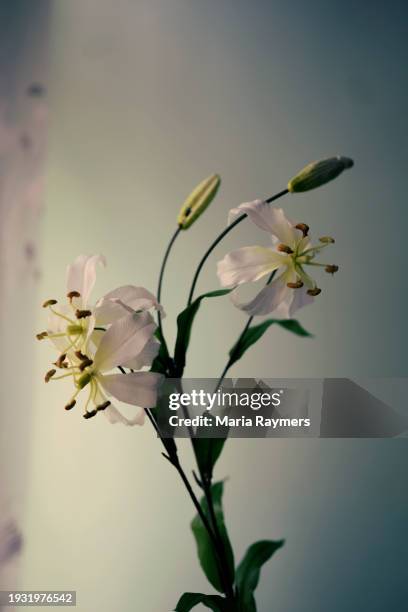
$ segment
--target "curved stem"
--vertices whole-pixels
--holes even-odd
[[[216,393],[220,387],[229,369],[233,363],[231,357],[230,357],[227,362],[220,376],[216,387],[214,392]],[[249,328],[254,318],[253,315],[248,318],[247,322],[237,340],[236,345],[240,341],[245,334]],[[275,276],[278,270],[274,270],[270,275],[266,283],[266,286],[270,284]]]
[[[168,258],[174,244],[181,230],[179,226],[172,236],[168,245],[165,252],[162,262],[159,275],[157,293],[157,299],[160,305],[164,274]],[[162,316],[160,311],[157,312],[158,322],[158,326],[162,342],[166,345],[163,333],[162,324]]]
[[[188,299],[187,305],[190,305],[193,299],[195,288],[201,271],[206,261],[211,253],[214,249],[228,233],[242,221],[247,217],[246,212],[240,216],[232,223],[226,228],[220,234],[210,246],[205,253],[200,261],[195,273],[192,283]],[[287,194],[289,189],[285,189],[265,200],[266,203],[270,203]]]

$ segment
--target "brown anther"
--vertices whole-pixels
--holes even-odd
[[[83,415],[83,418],[88,419],[95,416],[97,414],[97,410],[95,409],[93,409],[93,410],[85,412]]]
[[[66,409],[67,411],[72,409],[76,404],[76,400],[75,399],[71,400],[65,407],[65,411]]]
[[[283,252],[289,254],[293,254],[294,251],[288,246],[284,244],[280,244],[277,246],[277,250],[281,252]]]
[[[82,371],[86,370],[85,369],[93,364],[93,362],[91,359],[87,358],[86,359],[82,361],[82,362],[79,366],[79,370]]]
[[[50,299],[46,301],[42,304],[43,308],[48,308],[46,307],[52,306],[57,304],[57,300],[53,299]]]
[[[325,267],[325,271],[328,273],[332,274],[336,273],[339,269],[339,266],[337,265],[328,265]]]
[[[80,298],[81,296],[81,294],[77,291],[71,291],[67,294],[67,298],[70,300],[72,300],[74,298]]]
[[[315,288],[307,290],[307,294],[314,297],[320,294],[321,293],[321,289],[317,287],[315,287]]]
[[[67,354],[61,354],[60,356],[54,364],[55,365],[59,368],[61,369],[66,368],[68,367],[68,363],[66,361],[65,363],[66,355]]]
[[[303,237],[305,237],[308,235],[309,229],[310,229],[308,225],[304,223],[297,223],[299,224],[295,225],[295,228],[303,232]]]
[[[287,287],[294,289],[297,289],[303,287],[304,283],[300,280],[296,281],[298,282],[291,282],[287,283]]]
[[[87,356],[83,354],[80,350],[76,351],[75,352],[75,356],[82,361],[87,360],[88,358]]]
[[[75,313],[75,315],[77,319],[81,319],[89,317],[93,314],[92,313],[90,310],[83,310],[77,309]]]
[[[45,382],[48,383],[52,377],[56,374],[56,370],[54,369],[50,369],[46,374],[44,378]]]
[[[47,331],[43,331],[45,332],[42,332],[38,334],[36,334],[36,336],[37,340],[41,340],[40,341],[44,339],[48,336],[48,332]]]
[[[329,236],[324,236],[319,238],[319,241],[324,244],[331,244],[335,243],[335,239]]]
[[[103,403],[95,407],[97,411],[102,411],[106,409],[112,403],[109,401],[107,401]]]

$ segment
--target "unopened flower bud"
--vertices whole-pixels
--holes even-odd
[[[325,271],[328,273],[332,274],[336,273],[339,269],[339,266],[337,265],[328,265],[325,267]]]
[[[345,169],[351,168],[354,164],[353,160],[347,157],[338,156],[310,163],[305,167],[294,177],[288,182],[288,191],[293,193],[306,191],[317,188],[325,184],[339,176]]]
[[[221,182],[221,178],[218,174],[214,174],[203,181],[195,188],[185,201],[179,213],[177,221],[180,228],[184,230],[188,229],[210,204],[214,198],[217,192]]]

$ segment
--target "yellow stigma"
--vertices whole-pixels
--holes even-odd
[[[76,382],[76,385],[78,389],[82,389],[91,382],[93,375],[93,374],[89,372],[85,372],[80,376]]]

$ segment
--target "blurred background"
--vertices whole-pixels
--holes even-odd
[[[244,201],[266,197],[284,188],[289,178],[309,161],[341,153],[355,159],[355,168],[318,191],[285,197],[281,202],[292,219],[310,224],[312,235],[335,235],[331,257],[341,268],[336,276],[322,278],[322,295],[298,317],[315,338],[303,340],[273,328],[231,373],[243,377],[405,377],[407,340],[404,244],[408,219],[406,203],[407,9],[403,1],[360,3],[348,1],[216,0],[84,0],[80,2],[7,0],[0,1],[0,253],[2,368],[0,432],[0,508],[7,533],[22,533],[22,546],[10,547],[0,585],[7,588],[76,590],[80,612],[169,612],[185,590],[211,592],[199,568],[189,524],[194,512],[150,428],[113,428],[103,418],[84,422],[78,411],[64,412],[65,389],[41,382],[52,352],[31,340],[44,326],[43,300],[65,294],[65,268],[78,254],[104,253],[109,265],[98,277],[95,298],[122,284],[134,283],[155,291],[161,259],[184,197],[203,178],[215,171],[224,179],[218,198],[200,220],[180,238],[171,256],[163,290],[166,334],[173,341],[175,315],[185,304],[191,278],[200,256],[226,223],[228,209]],[[284,547],[264,569],[257,596],[260,612],[367,610],[401,612],[406,609],[408,491],[406,485],[407,440],[268,440],[229,440],[217,469],[217,478],[226,477],[225,513],[238,560],[250,543],[260,538],[287,539]],[[228,351],[246,320],[225,298],[202,307],[192,339],[187,376],[216,377],[222,371]],[[218,289],[214,263],[233,247],[265,243],[258,230],[245,221],[217,250],[202,274],[198,291]],[[188,446],[179,443],[187,464],[193,466]]]

